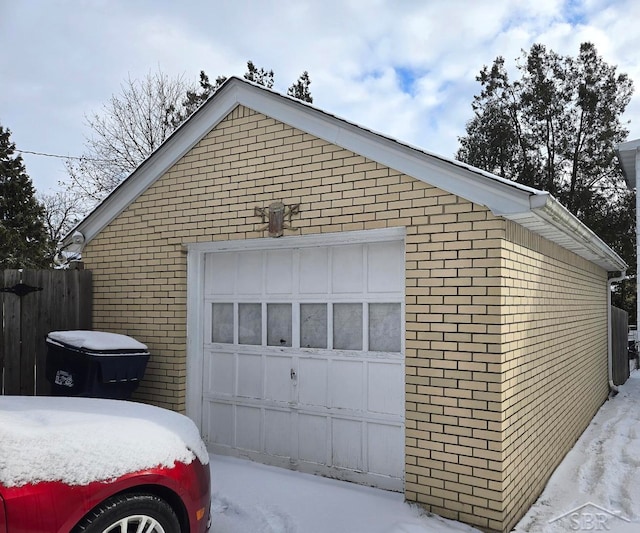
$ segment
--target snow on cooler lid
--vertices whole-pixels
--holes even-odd
[[[82,330],[72,330],[70,331],[58,331],[50,332],[48,336],[51,340],[61,342],[74,347],[100,351],[117,350],[147,350],[147,346],[133,338],[125,335],[107,332]]]
[[[105,481],[130,473],[160,466],[170,468],[178,462],[189,464],[197,457],[203,464],[208,464],[209,456],[196,426],[189,418],[177,413],[149,405],[119,400],[64,397],[32,397],[0,396],[0,483],[6,486],[19,486],[47,481],[59,481],[71,485],[83,485],[96,481]]]

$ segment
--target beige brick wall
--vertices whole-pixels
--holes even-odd
[[[485,528],[502,530],[533,497],[526,486],[541,487],[548,470],[560,457],[606,393],[601,376],[602,334],[588,348],[580,337],[595,337],[590,326],[602,326],[602,302],[588,314],[589,323],[576,327],[574,338],[586,348],[580,349],[567,340],[567,331],[556,330],[556,315],[575,311],[585,317],[581,304],[566,305],[578,284],[590,302],[604,298],[602,289],[594,292],[590,284],[603,285],[602,273],[574,256],[523,233],[483,208],[242,107],[235,110],[92,241],[83,256],[94,277],[94,328],[129,334],[148,344],[153,357],[136,398],[180,411],[185,408],[186,326],[186,243],[265,237],[262,223],[253,210],[279,200],[287,204],[300,203],[301,214],[293,219],[298,235],[406,226],[406,498],[426,504],[431,511]],[[574,393],[590,379],[597,384],[596,397],[571,420],[571,430],[562,443],[547,438],[566,421],[548,406],[558,405],[563,390]],[[542,372],[551,372],[553,393],[542,388]],[[540,305],[532,310],[541,316],[532,320],[529,299]],[[577,264],[581,270],[575,283],[570,270]],[[539,263],[545,265],[544,283],[540,283]],[[557,360],[565,361],[556,372]]]
[[[505,226],[504,221],[493,217],[486,209],[463,202],[449,195],[439,198],[438,204],[407,229],[406,350],[406,477],[405,492],[407,499],[427,504],[432,511],[447,517],[486,527],[501,518],[502,495],[500,458],[501,442],[500,382],[502,378],[500,344],[500,252]]]
[[[608,391],[607,368],[607,273],[600,268],[555,245],[515,224],[508,223],[504,254],[502,303],[504,340],[503,424],[505,512],[505,523],[512,526],[526,508],[535,501],[554,469],[573,445],[607,397]]]

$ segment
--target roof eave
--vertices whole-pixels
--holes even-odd
[[[626,270],[628,266],[625,261],[592,231],[551,195],[547,193],[532,195],[530,211],[517,214],[504,216],[554,242],[599,266],[609,272],[617,272]]]
[[[639,139],[617,144],[615,150],[626,181],[628,188],[632,189],[636,188],[637,180],[638,153],[640,150],[640,139]]]

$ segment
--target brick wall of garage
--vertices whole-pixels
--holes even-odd
[[[502,308],[504,340],[503,425],[503,457],[505,504],[505,524],[511,527],[520,516],[520,510],[532,504],[540,493],[555,468],[585,429],[608,395],[607,364],[607,273],[597,266],[513,223],[509,223],[504,251]]]
[[[518,505],[526,503],[515,493],[527,482],[544,482],[534,470],[545,460],[550,464],[560,459],[566,444],[546,450],[557,455],[552,459],[543,457],[529,469],[518,454],[532,453],[528,444],[519,444],[519,436],[540,422],[522,398],[519,375],[530,376],[531,390],[538,390],[543,382],[534,362],[549,366],[556,350],[551,340],[538,360],[534,340],[527,352],[518,336],[527,334],[518,294],[521,282],[516,265],[531,256],[554,262],[544,255],[563,251],[545,248],[549,243],[519,236],[510,224],[481,207],[240,106],[90,242],[83,257],[94,278],[94,328],[127,333],[146,343],[153,355],[137,398],[179,411],[185,409],[186,343],[186,243],[265,237],[264,226],[253,210],[279,200],[287,204],[300,204],[300,214],[292,221],[297,230],[286,234],[313,234],[405,226],[406,234],[406,498],[423,503],[435,513],[499,531],[518,514]],[[577,385],[597,375],[598,400],[580,411],[582,420],[594,409],[601,395],[601,364],[591,365],[600,355],[600,336],[590,358],[575,376]],[[566,270],[581,261],[569,253],[561,264]],[[601,272],[593,272],[584,283],[602,284]],[[537,404],[545,409],[552,397],[544,396]],[[528,412],[530,424],[517,417]],[[517,420],[518,431],[509,427]],[[535,286],[528,285],[533,298]]]

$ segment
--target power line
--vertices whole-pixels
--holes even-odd
[[[18,152],[23,153],[40,156],[56,158],[68,160],[68,159],[89,161],[102,162],[114,162],[111,160],[90,158],[86,157],[71,156],[67,156],[56,154],[52,154],[46,153],[27,150],[19,149],[16,148],[15,151]]]

